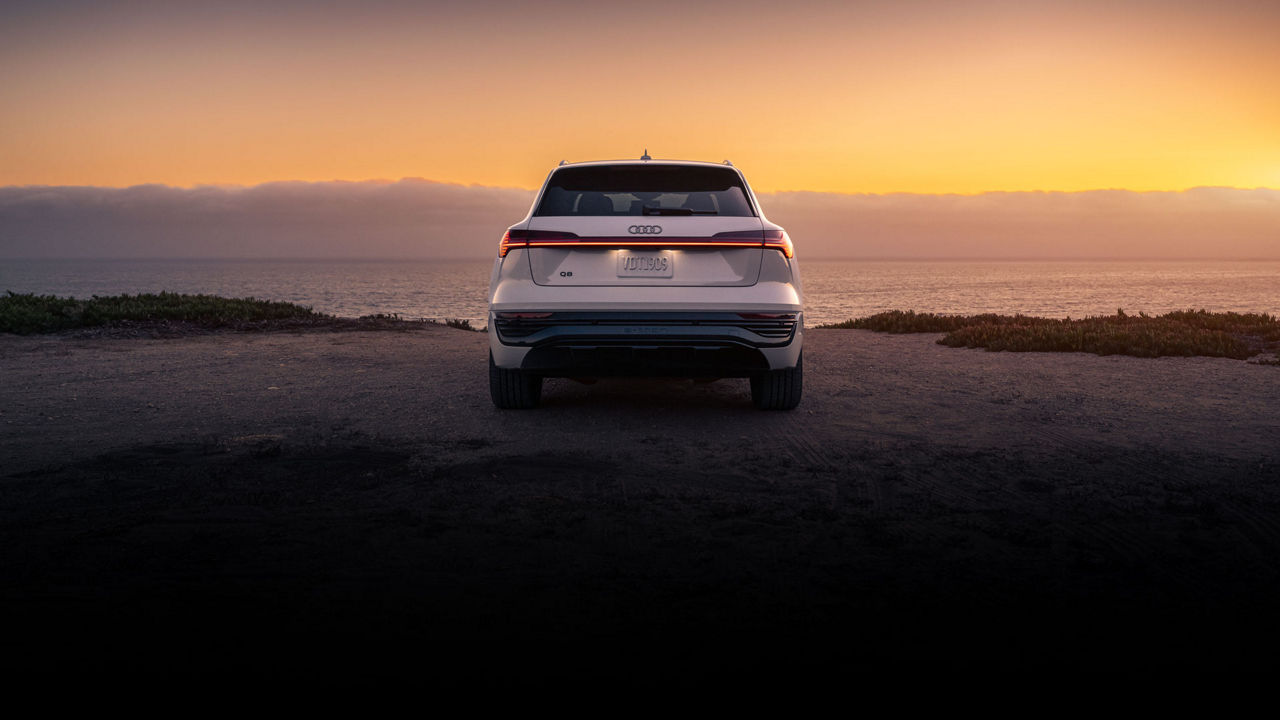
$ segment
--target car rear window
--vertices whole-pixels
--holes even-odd
[[[754,216],[738,172],[728,168],[651,165],[607,165],[562,168],[552,175],[534,216],[622,216],[663,215]]]

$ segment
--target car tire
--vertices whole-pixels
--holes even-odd
[[[756,408],[764,410],[791,410],[797,407],[801,400],[803,385],[802,354],[794,367],[770,371],[750,377],[752,401]]]
[[[494,362],[491,352],[489,358],[489,374],[491,398],[494,405],[501,409],[530,409],[538,406],[542,387],[542,378],[516,369],[499,368]]]

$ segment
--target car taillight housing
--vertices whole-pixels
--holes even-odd
[[[764,230],[764,247],[778,250],[782,252],[785,257],[790,258],[794,257],[794,248],[789,237],[783,230]]]
[[[689,247],[712,248],[735,247],[760,247],[779,250],[789,259],[795,255],[792,243],[784,231],[778,230],[720,232],[709,238],[689,237],[647,238],[642,240],[634,237],[582,237],[570,232],[510,229],[504,233],[500,244],[499,257],[504,259],[511,249],[533,247],[668,247],[672,248]]]
[[[509,229],[504,233],[499,250],[499,257],[505,257],[511,249],[527,247],[542,244],[554,244],[577,240],[578,236],[574,233],[549,231]]]
[[[768,229],[761,231],[733,231],[717,233],[714,238],[750,239],[754,240],[753,245],[781,251],[785,257],[790,258],[794,257],[794,249],[789,238],[783,230]]]

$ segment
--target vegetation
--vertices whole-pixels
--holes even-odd
[[[127,328],[180,334],[185,331],[226,328],[244,330],[323,328],[361,330],[406,330],[427,321],[402,320],[397,314],[377,314],[354,319],[339,318],[291,303],[259,300],[253,298],[233,299],[210,295],[193,295],[163,292],[156,294],[121,295],[104,297],[96,296],[86,300],[48,295],[20,294],[9,292],[0,297],[0,333],[32,334],[91,328]],[[443,324],[453,328],[475,331],[468,320],[447,319]]]
[[[1018,315],[1005,315],[987,314],[963,316],[959,315],[944,315],[932,313],[917,313],[913,310],[901,311],[896,310],[832,324],[820,325],[817,329],[864,329],[895,334],[914,333],[948,332],[977,324],[1006,325],[1031,325],[1057,322],[1049,319]]]
[[[289,303],[258,300],[253,298],[231,299],[210,295],[191,295],[163,292],[156,294],[121,295],[105,297],[95,296],[86,300],[48,295],[18,294],[7,292],[0,300],[0,332],[24,334],[53,332],[67,329],[135,324],[179,323],[208,328],[242,327],[260,323],[291,321],[305,323],[329,318],[310,309]]]
[[[379,313],[360,317],[360,321],[374,321],[386,323],[416,323],[441,324],[451,328],[475,332],[484,330],[473,327],[469,319],[447,318],[442,322],[435,319],[424,318],[415,320],[402,318],[398,313]]]
[[[1115,315],[1063,320],[1023,316],[991,315],[954,316],[895,311],[820,327],[868,329],[893,333],[946,332],[938,344],[955,347],[984,348],[994,351],[1014,351],[1086,352],[1102,355],[1118,354],[1142,357],[1177,356],[1206,356],[1244,359],[1280,349],[1280,320],[1267,314],[1213,313],[1202,310],[1177,311],[1158,316],[1128,315],[1121,308]],[[1263,364],[1275,364],[1279,361],[1264,359],[1255,361]]]

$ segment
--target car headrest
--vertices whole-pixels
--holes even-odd
[[[683,207],[696,212],[716,212],[716,207],[709,192],[692,192],[688,196],[683,205]]]
[[[582,194],[579,199],[577,213],[581,215],[607,215],[613,213],[613,202],[601,193],[595,192],[588,192]]]

